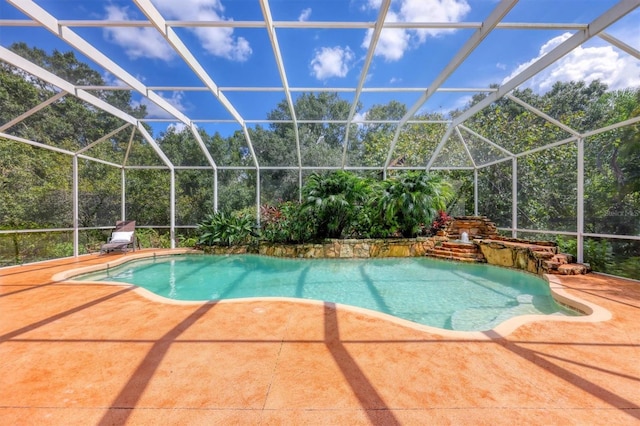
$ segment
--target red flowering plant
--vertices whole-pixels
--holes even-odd
[[[435,218],[432,223],[430,231],[431,235],[436,235],[438,231],[443,230],[452,219],[444,210],[440,210]]]

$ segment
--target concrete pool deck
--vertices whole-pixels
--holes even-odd
[[[556,277],[568,293],[606,309],[612,318],[595,322],[534,321],[505,332],[500,329],[480,335],[432,332],[332,304],[256,300],[232,303],[168,304],[147,298],[130,286],[55,281],[54,275],[69,270],[151,253],[145,251],[135,254],[93,255],[0,269],[0,424],[108,425],[117,424],[350,424],[529,424],[640,424],[640,283],[596,274]]]

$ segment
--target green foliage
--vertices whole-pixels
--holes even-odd
[[[255,224],[255,218],[248,215],[239,214],[227,214],[223,212],[217,212],[207,216],[206,220],[197,226],[200,233],[198,243],[207,246],[219,245],[226,246],[236,245],[249,243],[254,234]]]
[[[195,236],[187,236],[179,235],[178,238],[178,247],[185,248],[193,248],[197,246],[199,241],[199,237]]]
[[[44,233],[24,233],[0,234],[0,266],[5,266],[15,264],[20,264],[40,261],[50,259],[72,256],[73,252],[72,232],[48,232]]]
[[[638,280],[640,280],[640,256],[635,256],[626,259],[620,262],[614,264],[610,269],[610,274],[621,276]]]
[[[431,224],[433,217],[438,210],[443,210],[451,196],[450,186],[439,177],[422,172],[408,172],[381,182],[371,180],[343,170],[326,174],[312,174],[307,180],[303,189],[303,204],[287,202],[272,206],[264,205],[261,210],[262,224],[262,239],[274,242],[298,242],[316,239],[353,237],[360,238],[388,237],[398,232],[405,236],[416,236]]]
[[[159,232],[158,230],[149,228],[137,228],[135,233],[137,241],[141,248],[171,248],[171,241],[170,236],[168,232]]]
[[[176,224],[214,223],[206,214],[213,208],[214,182],[218,184],[219,209],[229,217],[226,231],[206,237],[226,244],[242,239],[242,217],[254,215],[258,183],[261,203],[272,206],[262,210],[262,238],[269,241],[298,242],[328,237],[381,237],[420,234],[444,201],[452,215],[473,211],[473,178],[468,169],[437,173],[443,181],[452,182],[456,194],[452,199],[446,185],[433,189],[423,175],[393,171],[394,166],[425,167],[448,125],[430,122],[456,117],[463,111],[454,111],[446,117],[438,113],[417,114],[398,131],[390,121],[404,117],[408,108],[397,100],[370,107],[365,117],[376,122],[358,126],[338,122],[351,114],[351,104],[336,93],[301,93],[294,100],[297,117],[292,117],[287,99],[282,101],[266,117],[274,122],[267,128],[257,126],[247,129],[259,164],[264,168],[256,173],[244,130],[228,136],[197,130],[207,152],[221,168],[192,170],[177,168],[175,174]],[[72,157],[0,138],[0,229],[70,228],[73,224]],[[639,236],[640,232],[640,122],[588,136],[584,142],[585,232]],[[466,120],[458,135],[452,133],[433,165],[470,165],[469,153],[478,167],[507,155],[488,144],[485,139],[517,154],[569,138],[571,133],[504,97]],[[518,226],[524,228],[576,231],[578,142],[571,141],[558,147],[518,157]],[[513,95],[580,133],[632,119],[640,115],[640,88],[610,91],[602,82],[559,82],[543,95],[528,89],[515,89]],[[6,130],[12,134],[54,147],[78,151],[121,126],[123,122],[69,94]],[[80,158],[78,171],[79,223],[82,228],[111,225],[121,216],[121,169]],[[126,215],[145,226],[169,224],[171,173],[165,169],[125,169]],[[60,90],[6,63],[0,63],[0,123],[6,123],[56,94]],[[507,161],[478,169],[479,213],[487,215],[501,227],[512,226],[512,161]],[[126,129],[91,147],[84,153],[122,166],[164,165],[150,144],[137,133]],[[49,52],[17,42],[10,49],[75,85],[105,86],[103,75],[68,52]],[[43,235],[11,234],[2,238],[1,260],[17,263],[70,254],[69,240],[46,239]],[[614,256],[604,240],[586,239],[584,256],[597,270],[629,276],[635,271],[639,243],[612,241]],[[210,166],[191,130],[171,127],[154,138],[175,166]],[[388,181],[379,182],[343,172],[307,176],[301,205],[291,200],[299,200],[299,170],[267,169],[276,166],[343,166],[343,151],[349,166],[383,166],[389,156]],[[138,118],[146,116],[145,106],[132,100],[131,92],[91,90],[92,94]],[[168,232],[139,228],[137,234],[144,247],[170,247]],[[88,235],[81,251],[95,245],[103,236]],[[198,243],[192,235],[184,235],[178,244],[189,246]],[[484,98],[487,94],[474,95],[467,108]],[[370,171],[371,179],[380,179],[379,171]],[[248,208],[250,213],[230,214]],[[295,118],[299,121],[297,128],[289,121]],[[464,150],[459,135],[467,142]],[[394,152],[387,152],[393,141]]]
[[[611,243],[607,240],[584,239],[584,261],[590,264],[594,271],[607,273],[610,271],[613,261],[613,255]],[[560,235],[556,237],[556,241],[561,252],[571,254],[576,256],[577,252],[577,240],[574,238],[567,238]]]
[[[374,194],[373,201],[384,222],[390,229],[397,230],[405,237],[414,237],[420,233],[425,226],[430,226],[438,211],[445,209],[448,201],[453,197],[450,186],[439,177],[422,171],[413,171],[404,173],[395,178],[388,179],[381,182]]]
[[[302,190],[303,198],[301,212],[310,216],[316,225],[314,238],[341,238],[345,230],[354,223],[366,199],[370,196],[371,186],[368,180],[360,178],[352,173],[341,170],[326,174],[312,174],[307,180]]]
[[[260,238],[265,241],[283,243],[295,243],[308,241],[312,239],[314,226],[313,220],[310,216],[303,213],[299,203],[291,202],[283,202],[273,206],[265,205],[261,206],[261,231]]]

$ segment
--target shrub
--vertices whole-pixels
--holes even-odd
[[[314,238],[341,238],[345,230],[350,228],[355,222],[365,201],[369,197],[371,190],[370,182],[349,172],[340,170],[329,174],[313,174],[309,177],[302,190],[303,194],[303,201],[300,212],[302,218],[314,221]]]
[[[391,230],[396,229],[405,237],[413,237],[419,234],[425,223],[431,223],[439,210],[443,210],[446,206],[447,201],[451,199],[452,195],[451,187],[439,177],[423,171],[413,171],[402,174],[398,177],[382,181],[373,201],[385,222]]]
[[[275,206],[265,205],[261,206],[261,239],[271,242],[279,242],[283,243],[294,242],[304,242],[311,239],[313,232],[314,224],[312,219],[301,212],[300,204],[292,202],[283,202]]]
[[[166,232],[161,233],[154,229],[146,228],[136,228],[136,239],[141,248],[167,248],[171,247],[171,241],[170,234]]]
[[[391,236],[413,237],[423,233],[426,224],[430,224],[439,210],[443,210],[452,196],[451,187],[439,177],[422,171],[404,173],[394,178],[379,182],[358,176],[352,173],[340,170],[332,173],[310,175],[302,190],[303,201],[300,207],[285,217],[281,217],[282,212],[273,207],[265,208],[263,212],[267,225],[263,227],[264,237],[272,241],[306,241],[308,237],[312,239],[353,237],[360,238],[383,238]],[[275,226],[270,222],[272,216],[281,225]],[[287,236],[287,231],[295,234]]]
[[[585,238],[583,252],[585,262],[589,263],[592,269],[599,272],[610,273],[613,257],[611,244],[605,239],[600,240],[586,239]],[[565,238],[559,235],[556,238],[557,243],[561,252],[567,253],[576,256],[577,254],[577,240],[574,238]]]
[[[198,225],[198,230],[200,234],[198,243],[206,246],[219,245],[228,246],[249,243],[254,233],[255,219],[249,215],[239,213],[231,214],[227,214],[223,212],[217,212],[207,216],[204,222]]]
[[[438,231],[443,230],[452,219],[444,210],[440,210],[435,218],[432,223],[429,231],[431,235],[436,235]]]
[[[621,276],[638,280],[640,280],[640,257],[637,256],[626,259],[613,265],[610,272],[615,275]]]

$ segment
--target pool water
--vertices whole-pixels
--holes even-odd
[[[177,255],[129,262],[117,267],[75,278],[84,281],[112,281],[135,284],[161,296],[173,299],[197,301],[257,297],[290,297],[326,301],[375,310],[421,324],[452,330],[477,331],[491,329],[509,318],[526,314],[572,315],[576,313],[557,304],[552,297],[547,282],[534,275],[483,264],[467,264],[424,258],[347,259],[288,259],[248,255],[215,256],[211,255]]]

